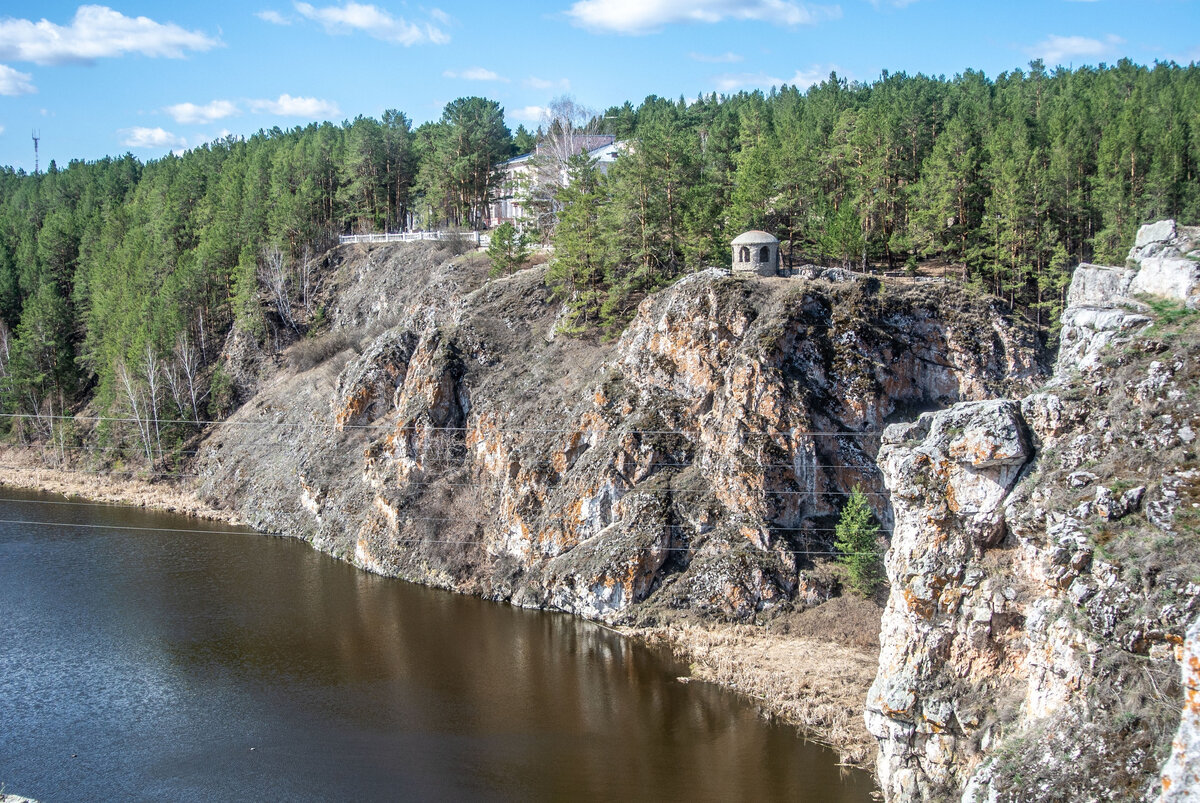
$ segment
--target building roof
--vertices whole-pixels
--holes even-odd
[[[500,167],[523,163],[531,159],[535,155],[533,151],[529,153],[523,154],[511,158],[500,163],[499,164]]]
[[[764,231],[758,230],[752,230],[744,233],[735,238],[732,242],[733,245],[745,245],[778,244],[778,239],[772,235]]]
[[[611,142],[600,146],[588,151],[587,156],[602,163],[608,163],[616,160],[624,143]]]

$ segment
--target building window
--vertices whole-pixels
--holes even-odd
[[[768,246],[765,245],[761,247],[759,255],[759,261],[764,263],[769,261],[770,257],[770,250]]]
[[[741,246],[739,253],[739,262],[750,262],[750,249],[746,246]]]

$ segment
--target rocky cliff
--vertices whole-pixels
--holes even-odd
[[[660,622],[682,611],[746,620],[772,608],[820,604],[837,590],[829,564],[833,519],[854,484],[869,490],[881,520],[892,516],[876,467],[880,430],[891,418],[1030,388],[1045,379],[1034,332],[992,303],[940,282],[887,285],[834,273],[814,278],[734,278],[715,270],[692,275],[647,298],[616,343],[556,336],[560,307],[550,300],[540,267],[489,282],[481,255],[454,257],[427,244],[343,246],[328,256],[321,297],[335,330],[322,341],[293,345],[287,367],[230,349],[228,369],[250,398],[201,449],[202,490],[211,503],[231,507],[259,528],[299,537],[372,571],[525,605],[553,608],[611,622]]]
[[[890,594],[882,625],[880,667],[867,702],[867,725],[879,741],[878,775],[888,800],[1069,800],[1194,799],[1198,796],[1197,615],[1200,610],[1200,465],[1197,461],[1200,325],[1196,311],[1200,286],[1200,231],[1166,221],[1142,228],[1125,267],[1080,266],[1073,279],[1054,376],[1047,386],[1018,400],[963,403],[887,428],[877,457],[893,504],[894,528],[887,560]]]

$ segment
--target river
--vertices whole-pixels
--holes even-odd
[[[123,507],[60,502],[62,498],[3,489],[0,497],[0,782],[6,790],[47,801],[144,800],[784,800],[841,803],[868,801],[875,786],[867,773],[838,768],[836,754],[759,715],[744,699],[706,683],[677,681],[687,670],[663,653],[637,645],[602,627],[561,614],[524,610],[370,575],[288,539],[267,537],[189,518]]]

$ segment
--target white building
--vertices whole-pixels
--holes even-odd
[[[514,157],[496,166],[505,173],[498,194],[490,208],[491,216],[488,225],[493,228],[507,222],[520,224],[527,214],[521,200],[537,193],[537,182],[553,183],[553,179],[548,179],[545,175],[546,166],[551,154],[550,149],[540,142],[534,152]],[[622,152],[628,149],[627,142],[616,142],[614,135],[578,134],[573,137],[573,146],[593,160],[601,173],[606,173]],[[557,179],[560,184],[565,185],[567,181],[566,168],[561,166]]]
[[[490,207],[489,227],[493,228],[507,222],[514,222],[522,218],[523,210],[519,200],[533,173],[532,159],[536,156],[536,151],[514,157],[502,163],[497,167],[505,173],[496,198]]]

